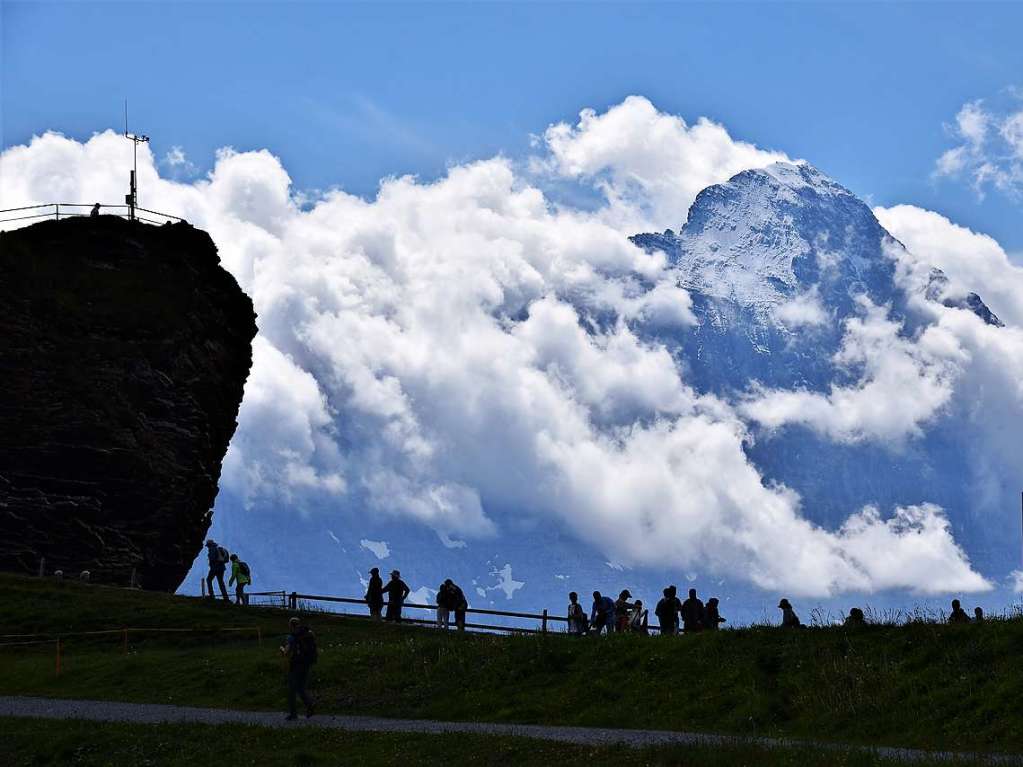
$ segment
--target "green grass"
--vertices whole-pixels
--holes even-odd
[[[0,762],[7,767],[40,767],[45,764],[72,767],[136,766],[187,767],[216,763],[236,767],[310,767],[345,764],[371,765],[516,765],[520,767],[549,767],[553,764],[611,764],[629,767],[652,765],[689,765],[696,767],[866,767],[870,765],[899,765],[903,762],[847,751],[782,748],[768,750],[753,746],[709,747],[678,746],[635,749],[623,746],[597,747],[552,743],[521,738],[497,738],[488,736],[354,733],[316,729],[277,730],[245,726],[178,724],[152,725],[46,721],[18,718],[1,719],[5,736],[0,741]],[[949,762],[914,762],[925,767]]]
[[[978,626],[913,625],[872,627],[852,632],[839,627],[795,632],[755,628],[676,638],[619,636],[603,639],[558,636],[502,637],[445,633],[314,614],[307,618],[320,639],[321,657],[312,678],[322,711],[408,717],[665,729],[808,738],[864,744],[979,751],[1023,751],[1017,704],[1023,696],[1023,621],[994,621]],[[117,638],[67,640],[64,675],[55,679],[51,648],[0,648],[0,694],[24,694],[276,710],[283,705],[283,671],[275,644],[285,630],[288,612],[264,609],[241,609],[183,598],[0,575],[0,633],[77,631],[124,626],[261,626],[265,637],[262,649],[251,639],[203,636],[134,637],[126,657]]]

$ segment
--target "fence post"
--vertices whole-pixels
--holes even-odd
[[[40,557],[38,576],[41,578],[45,576],[45,561],[46,563],[45,557]]]
[[[130,582],[129,587],[134,589],[136,585],[136,568],[132,567],[130,578]]]
[[[55,220],[59,220],[59,204],[55,204]]]
[[[293,610],[297,610],[297,592],[293,591],[289,597],[289,609]]]
[[[200,580],[201,588],[201,594],[205,599],[206,593],[206,585],[205,580],[201,578]]]
[[[548,610],[544,607],[542,614],[542,632],[547,634],[548,626]]]

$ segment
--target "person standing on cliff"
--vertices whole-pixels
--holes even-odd
[[[396,622],[400,622],[403,603],[411,591],[409,587],[401,578],[398,569],[391,572],[391,578],[388,584],[384,587],[382,591],[388,594],[388,599],[385,620]]]
[[[207,594],[210,599],[215,598],[213,587],[213,579],[217,580],[224,601],[230,601],[224,579],[227,563],[229,559],[229,554],[225,548],[219,545],[210,538],[206,543],[209,567],[208,575],[206,579],[207,587]]]
[[[383,584],[377,567],[373,567],[370,571],[370,579],[365,597],[372,619],[380,620],[384,603],[383,592]]]

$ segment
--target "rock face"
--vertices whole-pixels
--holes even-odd
[[[133,567],[144,589],[175,590],[200,550],[209,526],[224,454],[236,427],[236,418],[251,363],[251,341],[257,331],[252,303],[221,265],[210,236],[184,223],[158,227],[104,216],[45,222],[0,235],[0,527],[0,569],[34,573],[45,556],[47,570],[62,569],[70,575],[88,568],[94,580],[128,584]]]

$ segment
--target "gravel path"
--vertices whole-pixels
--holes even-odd
[[[241,724],[280,728],[313,727],[358,731],[437,734],[458,733],[532,738],[558,742],[597,745],[623,744],[633,747],[665,745],[755,745],[769,748],[800,746],[818,749],[855,750],[908,761],[941,759],[978,758],[993,764],[1023,764],[1023,755],[976,755],[882,747],[847,746],[813,741],[719,735],[668,731],[465,722],[451,722],[354,716],[318,715],[308,720],[302,717],[292,722],[286,721],[281,713],[176,706],[172,705],[0,696],[0,717],[6,716],[156,724],[163,723]]]

